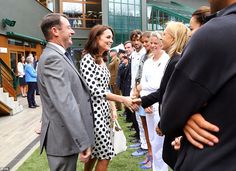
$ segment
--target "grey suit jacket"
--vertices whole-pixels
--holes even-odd
[[[93,135],[94,127],[93,114],[89,91],[84,81],[74,66],[62,52],[55,46],[48,43],[40,58],[38,66],[38,86],[40,93],[42,104],[42,128],[40,138],[40,152],[41,154],[44,146],[48,155],[61,156],[66,156],[76,154],[94,145],[94,133]]]

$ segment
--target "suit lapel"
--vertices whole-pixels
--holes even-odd
[[[85,81],[78,71],[75,67],[73,63],[72,65],[72,61],[69,60],[66,55],[61,52],[61,50],[60,50],[55,46],[54,46],[51,44],[47,44],[46,48],[49,48],[55,51],[61,55],[72,68],[77,74],[79,77],[81,81],[85,86],[88,92],[89,92],[89,90]]]

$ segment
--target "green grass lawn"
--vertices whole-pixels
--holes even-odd
[[[110,162],[108,171],[143,171],[143,170],[139,168],[139,164],[138,163],[143,160],[144,160],[145,156],[139,157],[133,157],[132,158],[131,153],[136,150],[132,149],[126,149],[128,150],[119,154],[115,157],[114,156],[113,160]],[[39,155],[39,149],[37,149],[21,166],[17,171],[45,171],[49,170],[47,161],[45,152],[41,155]],[[126,123],[124,117],[119,117],[119,123],[124,131],[127,139],[127,145],[128,145],[132,144],[128,141],[131,139],[127,136],[129,135],[135,133],[128,130],[127,127],[131,123]],[[83,164],[79,162],[77,164],[77,171],[83,171]]]

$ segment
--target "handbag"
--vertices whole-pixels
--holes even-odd
[[[112,142],[115,154],[117,154],[121,152],[126,151],[127,148],[126,143],[126,138],[122,129],[119,124],[117,120],[116,119],[113,123],[111,134],[112,138],[111,137],[112,141]]]

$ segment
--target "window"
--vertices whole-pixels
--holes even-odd
[[[70,23],[73,28],[90,28],[97,24],[101,24],[103,22],[102,21],[101,0],[93,0],[89,1],[83,0],[70,0],[72,1],[66,0],[61,0],[61,12],[66,15],[68,16],[69,20]]]
[[[109,11],[108,22],[110,26],[114,29],[115,33],[114,42],[114,46],[118,44],[123,43],[127,40],[129,39],[129,35],[132,30],[137,29],[141,29],[142,25],[141,14],[141,0],[109,0],[109,5],[108,3]]]
[[[69,17],[72,18],[82,17],[82,3],[68,2],[63,2],[63,13]]]
[[[8,44],[12,45],[23,46],[24,46],[24,42],[22,40],[18,40],[9,38],[8,40]]]
[[[165,26],[168,21],[178,21],[182,22],[186,24],[189,23],[189,20],[191,17],[192,12],[185,8],[183,8],[179,6],[174,6],[170,4],[169,4],[168,8],[165,6],[160,6],[162,5],[156,6],[147,6],[147,22],[148,20],[147,26],[148,30],[164,30]]]
[[[49,10],[54,11],[54,6],[55,4],[54,0],[36,0],[39,2],[44,6],[49,9]]]

